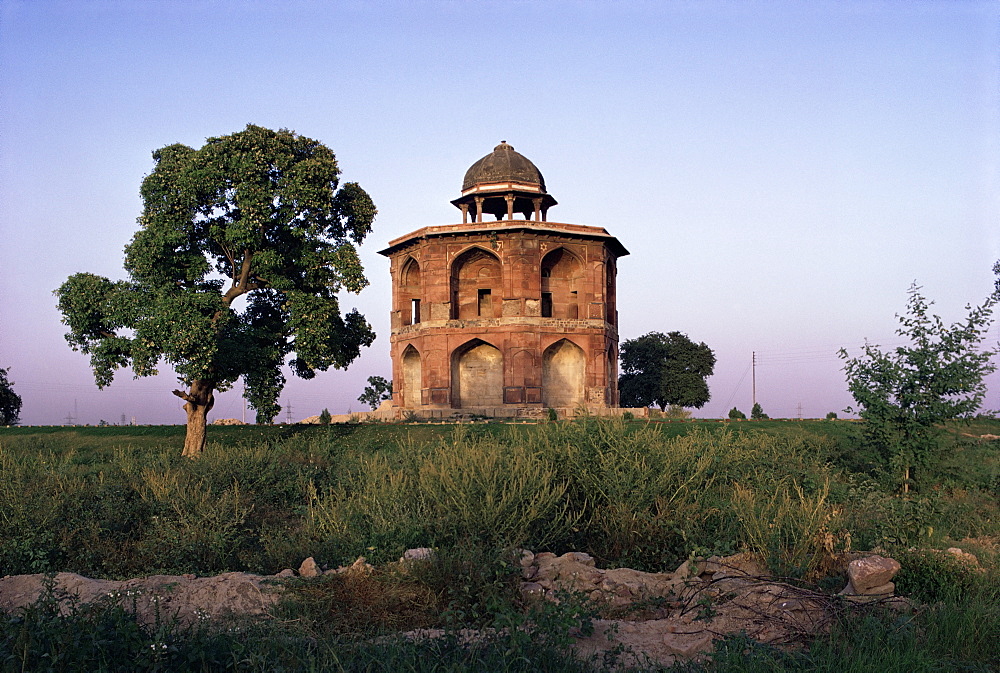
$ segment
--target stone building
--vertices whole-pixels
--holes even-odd
[[[564,414],[583,408],[595,413],[617,407],[618,336],[615,297],[617,259],[629,252],[603,228],[548,221],[548,211],[556,205],[535,165],[503,141],[492,152],[472,165],[465,175],[460,197],[451,202],[462,212],[462,223],[424,227],[394,240],[381,253],[389,258],[393,285],[391,341],[395,406],[426,418],[467,412],[496,416],[534,415],[547,408],[562,409]]]

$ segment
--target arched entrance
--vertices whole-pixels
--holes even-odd
[[[576,257],[563,248],[558,248],[548,253],[543,259],[540,268],[541,280],[541,316],[564,319],[578,319],[580,312],[577,285],[578,279],[581,275],[581,265]]]
[[[457,257],[452,267],[450,282],[451,298],[451,318],[464,320],[500,317],[501,269],[500,260],[494,255],[480,248],[471,248]]]
[[[586,369],[586,361],[584,353],[580,347],[566,339],[561,339],[550,346],[544,351],[542,361],[542,392],[543,404],[549,408],[574,408],[584,404],[584,377]]]
[[[413,345],[408,345],[404,352],[401,360],[402,366],[402,378],[403,407],[409,409],[419,408],[422,403],[421,399],[422,381],[421,361],[419,353]]]
[[[502,355],[499,349],[479,339],[474,339],[455,351],[452,356],[451,389],[452,407],[457,408],[494,407],[503,407],[503,372]]]

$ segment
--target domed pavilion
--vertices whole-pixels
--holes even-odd
[[[466,171],[460,197],[451,202],[462,212],[462,223],[424,227],[394,240],[380,253],[389,257],[393,286],[390,339],[393,368],[393,402],[397,408],[423,418],[476,414],[501,417],[536,416],[550,407],[565,415],[580,412],[601,413],[618,407],[617,374],[618,350],[617,315],[615,298],[617,259],[629,252],[602,227],[548,222],[548,210],[558,203],[548,192],[538,167],[503,141]]]

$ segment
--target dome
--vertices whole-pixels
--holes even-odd
[[[469,168],[465,175],[462,187],[463,193],[479,185],[514,182],[537,187],[538,191],[545,194],[545,185],[543,176],[534,164],[524,156],[515,151],[512,146],[503,141],[492,150],[494,151],[476,162]]]

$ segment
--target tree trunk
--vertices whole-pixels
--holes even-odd
[[[214,382],[201,379],[192,382],[190,391],[186,393],[176,389],[173,394],[185,400],[184,408],[187,416],[185,441],[182,456],[196,460],[202,454],[206,442],[207,414],[214,405]]]

